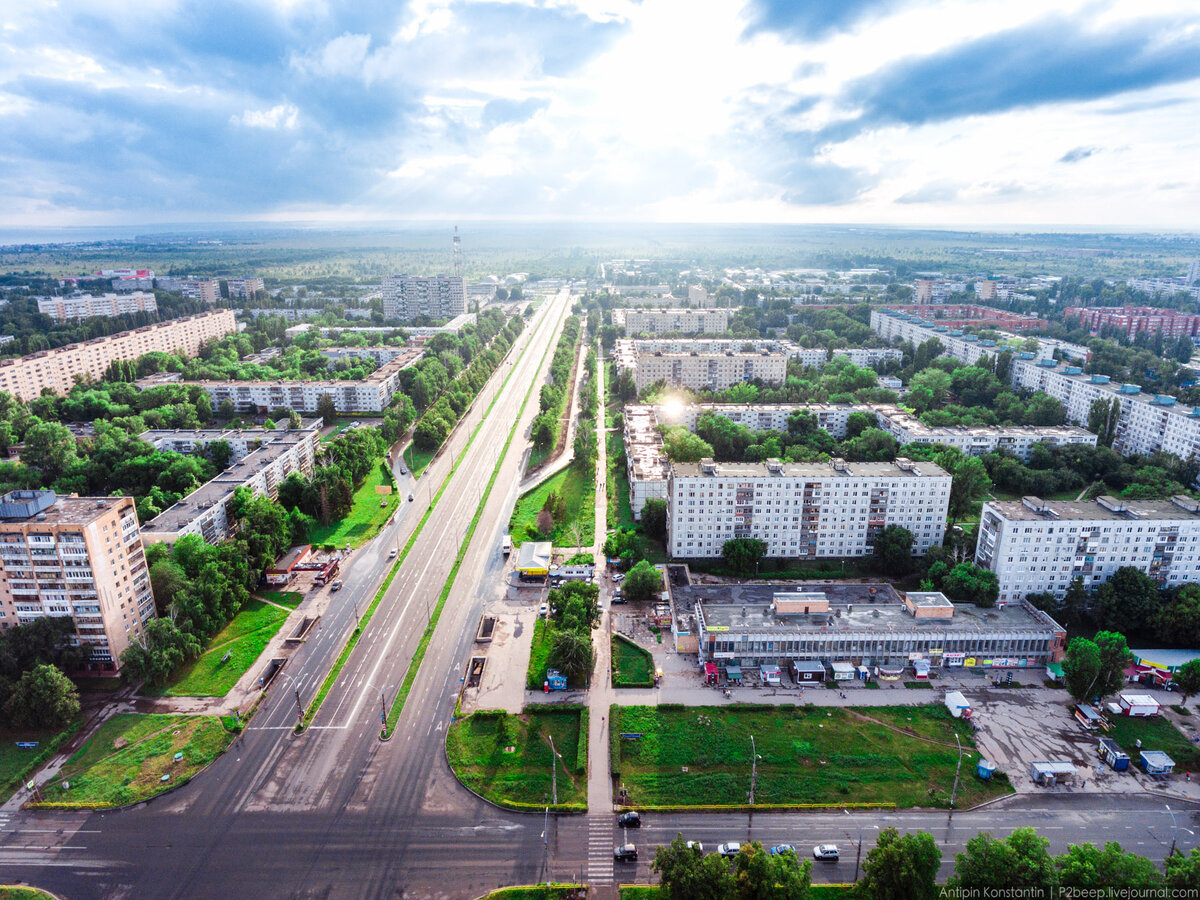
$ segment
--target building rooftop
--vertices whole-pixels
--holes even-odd
[[[1102,497],[1092,501],[1045,501],[1035,497],[1026,497],[1019,501],[989,501],[986,505],[1005,519],[1016,521],[1095,520],[1120,521],[1135,521],[1141,519],[1163,519],[1190,520],[1200,517],[1200,501],[1187,497],[1180,497],[1169,500],[1130,500],[1122,498]]]
[[[110,512],[119,504],[130,499],[125,497],[96,497],[58,496],[54,491],[38,490],[34,491],[12,491],[0,497],[0,522],[7,524],[34,524],[84,526]]]
[[[1090,438],[1093,434],[1080,426],[1068,425],[1046,426],[1020,425],[998,426],[972,425],[932,426],[926,424],[915,415],[895,406],[876,406],[876,411],[898,427],[902,428],[914,435],[924,435],[931,436],[957,434],[974,435],[982,437],[999,434],[1011,436],[1045,437],[1049,436]]]
[[[162,441],[171,440],[191,439],[198,443],[206,443],[219,440],[248,442],[257,441],[273,441],[286,435],[304,432],[310,433],[322,427],[324,421],[319,418],[302,419],[299,429],[242,428],[234,429],[211,428],[207,429],[151,429],[139,434],[140,439],[155,445]],[[288,424],[285,418],[284,425]]]
[[[261,470],[292,450],[297,444],[311,440],[311,434],[304,431],[275,432],[282,437],[253,451],[241,460],[183,498],[142,527],[143,533],[175,532],[184,527],[196,517],[197,510],[208,509],[216,504],[225,502],[239,486],[243,485]]]
[[[342,387],[354,387],[355,385],[380,383],[389,379],[399,371],[416,363],[424,354],[424,348],[408,347],[397,357],[380,366],[361,380],[336,379],[286,380],[238,380],[234,381],[222,380],[215,381],[205,380],[182,380],[174,373],[159,373],[139,379],[134,383],[141,390],[165,384],[216,385],[234,387],[241,386],[248,387],[260,385],[303,388],[323,385],[331,389]]]
[[[671,589],[677,615],[695,614],[698,606],[708,629],[715,627],[735,632],[773,630],[792,633],[809,631],[822,634],[834,632],[894,632],[959,633],[990,632],[998,630],[1029,631],[1062,630],[1050,617],[1024,602],[991,609],[981,609],[969,604],[953,604],[954,616],[946,618],[917,618],[908,612],[899,593],[889,584],[833,584],[821,582],[789,582],[760,584],[675,586]],[[777,594],[790,594],[798,591],[822,593],[829,604],[828,612],[778,615],[772,606]]]
[[[777,460],[768,460],[764,462],[718,463],[706,459],[698,463],[672,463],[670,467],[675,477],[700,477],[704,476],[733,477],[842,477],[849,476],[872,477],[906,477],[915,476],[928,477],[949,476],[947,472],[934,463],[923,461],[915,462],[899,457],[895,462],[847,462],[836,459],[823,463],[784,463]]]

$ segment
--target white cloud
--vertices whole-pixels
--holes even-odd
[[[297,128],[299,116],[298,108],[290,103],[283,103],[265,110],[246,109],[242,114],[231,116],[230,123],[244,127],[271,130],[291,130]]]

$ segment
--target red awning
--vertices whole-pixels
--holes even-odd
[[[718,672],[718,668],[716,664],[712,662],[707,662],[704,667],[706,675],[710,675],[715,676]]]

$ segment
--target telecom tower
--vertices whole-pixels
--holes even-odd
[[[463,272],[461,240],[458,231],[458,227],[455,225],[452,242],[453,250],[453,274],[457,277],[462,277]]]

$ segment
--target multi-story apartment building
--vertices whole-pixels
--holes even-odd
[[[937,279],[917,279],[914,284],[915,299],[918,304],[938,304],[947,302],[953,294],[965,292],[967,288],[966,282]]]
[[[1031,593],[1049,592],[1062,597],[1073,580],[1078,577],[1089,591],[1110,578],[1120,567],[1131,566],[1140,569],[1165,588],[1200,580],[1200,502],[1181,495],[1168,501],[1139,501],[1105,496],[1093,501],[1045,501],[1033,496],[1017,501],[986,502],[982,509],[975,563],[994,572],[999,580],[1001,604],[1016,602]]]
[[[935,464],[899,459],[890,463],[849,463],[836,458],[828,463],[717,463],[707,459],[697,463],[672,463],[668,473],[668,553],[675,558],[714,558],[720,556],[725,541],[735,538],[757,538],[767,543],[767,556],[794,558],[852,557],[872,554],[876,536],[888,525],[900,525],[913,533],[913,555],[923,555],[930,546],[941,543],[945,529],[951,476]]]
[[[696,652],[700,666],[726,667],[726,675],[766,665],[788,669],[793,662],[818,663],[837,677],[858,678],[857,666],[867,667],[874,678],[897,680],[905,671],[963,667],[1040,669],[1061,659],[1065,647],[1066,629],[1028,603],[1012,604],[1008,608],[983,610],[967,604],[953,604],[940,592],[908,592],[901,595],[890,585],[845,584],[813,586],[790,583],[736,585],[670,585],[674,635],[678,652]]]
[[[689,285],[688,290],[688,302],[690,306],[697,308],[708,308],[714,305],[714,300],[703,285]]]
[[[111,363],[118,360],[135,360],[149,352],[180,353],[194,357],[204,345],[237,330],[233,310],[215,310],[188,317],[184,317],[12,359],[0,360],[0,389],[26,402],[36,398],[46,389],[61,394],[68,393],[79,379],[101,379]]]
[[[668,334],[699,333],[722,334],[728,330],[730,311],[726,309],[665,309],[617,309],[612,311],[613,324],[629,335],[644,334]]]
[[[59,497],[52,491],[12,491],[0,497],[0,627],[6,628],[46,616],[70,617],[75,625],[74,642],[90,647],[92,658],[86,669],[103,674],[116,673],[122,651],[142,636],[147,623],[157,616],[134,501],[127,497]]]
[[[1068,421],[1086,424],[1093,404],[1098,399],[1116,400],[1120,405],[1114,448],[1125,454],[1146,454],[1160,450],[1174,454],[1186,460],[1200,452],[1200,408],[1179,404],[1173,396],[1144,394],[1136,384],[1113,384],[1108,376],[1084,373],[1080,367],[1063,365],[1052,360],[1013,359],[1012,378],[1016,387],[1045,392],[1063,404]]]
[[[1038,330],[1047,327],[1047,320],[1034,316],[971,304],[946,304],[932,310],[920,305],[909,305],[891,306],[887,308],[909,316],[928,317],[936,325],[945,326],[949,329],[961,329],[969,327],[993,328],[1008,332],[1021,332]],[[994,286],[996,282],[986,282]]]
[[[319,427],[310,422],[307,427],[288,431],[277,431],[223,472],[182,499],[145,525],[141,532],[147,543],[163,542],[172,544],[185,534],[199,534],[205,541],[216,544],[229,535],[228,507],[235,491],[244,485],[255,494],[277,497],[279,484],[293,472],[311,475],[319,448]],[[201,430],[184,436],[204,440],[208,435]]]
[[[58,320],[79,319],[94,317],[110,317],[141,312],[157,313],[157,302],[153,293],[138,290],[130,293],[108,293],[98,296],[86,293],[59,297],[42,297],[37,299],[38,311]]]
[[[800,350],[788,341],[689,340],[625,340],[618,341],[614,349],[614,358],[619,369],[631,369],[638,390],[661,380],[672,386],[693,389],[722,390],[732,385],[757,379],[768,383],[781,384],[786,378],[788,359]]]
[[[425,353],[420,347],[399,348],[400,353],[362,380],[251,381],[183,381],[170,374],[146,377],[135,383],[142,390],[166,383],[191,384],[204,388],[215,406],[229,400],[238,411],[265,413],[280,407],[302,413],[317,413],[319,400],[324,396],[330,396],[338,413],[381,413],[399,389],[401,371],[417,362]]]
[[[261,292],[265,293],[265,285],[263,279],[254,277],[235,279],[227,279],[227,286],[230,299],[235,300],[254,300]]]
[[[1064,310],[1064,318],[1078,318],[1082,325],[1092,331],[1099,332],[1102,328],[1111,327],[1119,329],[1131,339],[1140,332],[1161,333],[1166,337],[1188,336],[1194,338],[1200,336],[1200,315],[1190,314],[1175,310],[1146,307],[1108,307],[1088,308],[1072,307]]]
[[[219,441],[227,444],[231,451],[230,464],[237,464],[251,453],[268,444],[285,439],[291,441],[294,435],[309,433],[313,447],[318,446],[317,441],[324,420],[317,418],[302,420],[299,428],[289,431],[286,420],[280,423],[279,429],[251,428],[225,429],[221,428],[201,429],[154,429],[141,433],[140,439],[152,445],[156,450],[189,455],[203,451],[211,444]]]
[[[220,291],[219,282],[214,279],[184,279],[179,282],[179,290],[185,299],[199,300],[209,305],[215,305],[220,298]]]
[[[1172,297],[1178,294],[1185,294],[1193,299],[1200,300],[1200,286],[1190,283],[1186,283],[1181,279],[1130,279],[1128,283],[1130,288],[1147,294],[1153,298],[1161,296]]]
[[[331,347],[321,351],[322,356],[330,360],[331,365],[335,362],[342,359],[371,359],[378,365],[384,365],[395,359],[406,356],[411,356],[413,352],[411,348],[383,345],[378,346],[348,347]]]
[[[639,522],[647,499],[667,499],[667,486],[668,461],[663,448],[663,440],[658,428],[658,420],[654,407],[639,405],[627,405],[623,412],[624,442],[632,515]]]
[[[466,295],[463,277],[442,275],[431,277],[396,275],[384,277],[382,283],[383,312],[385,319],[407,320],[423,316],[435,319],[450,319],[466,313]]]
[[[1079,426],[928,426],[915,416],[896,407],[879,406],[875,408],[877,426],[895,436],[901,445],[914,444],[938,444],[957,448],[967,454],[977,456],[1004,449],[1023,460],[1028,460],[1033,447],[1038,444],[1057,446],[1080,444],[1096,446],[1098,436]]]
[[[873,330],[888,340],[909,342],[916,346],[935,338],[942,344],[945,354],[972,365],[985,356],[991,357],[1005,349],[1012,349],[1017,355],[1028,354],[1025,358],[1050,359],[1057,353],[1072,360],[1087,361],[1091,351],[1081,345],[1044,337],[1036,337],[1037,349],[1031,352],[1021,349],[1029,339],[1010,332],[999,331],[1000,340],[983,339],[935,320],[928,320],[889,308],[872,310],[870,323]]]

